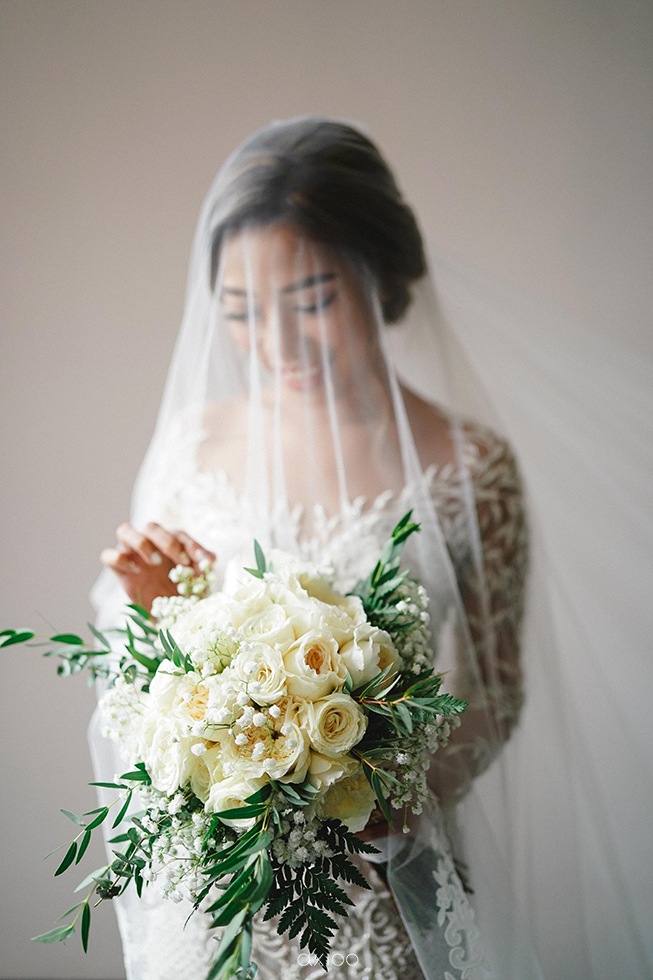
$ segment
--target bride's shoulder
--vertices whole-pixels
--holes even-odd
[[[461,450],[465,465],[475,483],[487,479],[499,479],[512,484],[519,479],[517,462],[509,442],[488,426],[471,419],[455,416],[456,425],[452,424],[452,414],[440,406],[426,401],[408,389],[404,389],[403,395],[417,449],[423,468],[431,467],[457,469]],[[454,442],[456,431],[462,438],[462,446],[457,448]]]

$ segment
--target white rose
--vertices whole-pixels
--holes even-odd
[[[309,740],[302,723],[302,718],[306,703],[302,699],[291,697],[281,701],[278,706],[282,709],[278,718],[272,720],[272,738],[268,752],[268,760],[265,768],[269,777],[284,782],[303,782],[307,773],[311,755]]]
[[[294,641],[296,637],[292,626],[283,608],[275,604],[270,604],[245,620],[239,627],[239,632],[247,642],[261,642],[277,648],[285,652]]]
[[[367,725],[367,718],[359,705],[346,693],[334,693],[328,697],[314,702],[307,703],[304,713],[305,723],[311,745],[318,752],[327,756],[338,757],[346,753],[362,739]]]
[[[281,652],[263,642],[250,644],[247,650],[240,653],[233,662],[231,668],[233,672],[246,686],[247,692],[252,700],[260,705],[273,703],[278,701],[287,694],[287,676]]]
[[[309,764],[308,777],[309,782],[318,790],[324,791],[338,780],[357,771],[359,767],[357,760],[352,755],[345,755],[337,759],[331,758],[312,751]]]
[[[247,805],[244,801],[251,795],[264,786],[268,780],[243,774],[236,774],[219,781],[211,786],[205,806],[207,812],[218,812]],[[243,818],[225,819],[224,823],[237,829],[250,829],[254,824],[255,818]]]
[[[179,723],[153,712],[145,725],[151,732],[151,739],[149,749],[143,760],[151,777],[153,788],[171,795],[187,783],[196,760],[190,749],[192,740],[181,733]]]
[[[269,587],[266,581],[255,577],[245,570],[244,565],[250,565],[250,561],[246,559],[235,559],[228,563],[225,573],[223,591],[234,625],[238,627],[248,619],[270,605],[272,601],[268,593]]]
[[[292,629],[294,640],[299,638],[305,633],[320,626],[320,604],[300,589],[296,592],[289,588],[283,583],[273,579],[269,584],[269,595],[275,605],[283,611],[286,621]]]
[[[316,700],[329,694],[342,686],[346,677],[344,665],[339,655],[337,643],[327,631],[310,630],[292,645],[284,656],[284,664],[288,675],[287,688],[290,694],[312,700]]]
[[[201,755],[195,758],[194,765],[190,777],[190,785],[193,792],[202,802],[206,803],[212,786],[223,779],[222,762],[222,749],[220,745],[214,745]]]
[[[315,599],[319,604],[320,615],[325,624],[335,632],[337,641],[341,644],[351,637],[353,630],[358,626],[367,622],[366,616],[362,601],[358,596],[345,596],[335,590],[325,578],[312,577],[307,574],[299,574],[298,578],[308,596]]]
[[[367,621],[361,599],[355,596],[344,596],[332,589],[327,580],[305,573],[291,578],[286,582],[270,582],[270,594],[275,602],[283,608],[297,638],[307,631],[315,629],[327,629],[339,645],[351,639],[356,626]]]
[[[357,771],[344,776],[328,787],[325,794],[319,801],[316,808],[317,815],[323,819],[337,819],[342,821],[352,833],[356,833],[364,829],[376,804],[376,798],[360,766]]]
[[[389,634],[366,623],[355,627],[352,639],[345,643],[340,649],[340,655],[352,678],[355,687],[368,682],[381,671],[392,663],[398,669],[401,665],[400,656]]]
[[[151,703],[159,713],[167,714],[172,708],[174,702],[178,695],[180,681],[184,675],[168,660],[164,660],[160,665],[150,684],[149,690]]]

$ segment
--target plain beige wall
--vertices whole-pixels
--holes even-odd
[[[2,160],[2,474],[0,623],[74,629],[91,615],[86,595],[99,569],[97,555],[127,514],[131,485],[149,437],[181,311],[187,258],[199,205],[220,162],[248,133],[270,120],[312,111],[364,122],[392,162],[431,242],[443,251],[585,321],[643,355],[650,350],[652,7],[634,0],[216,0],[6,0],[0,4],[0,105]],[[88,958],[75,941],[54,948],[28,943],[70,904],[74,875],[52,881],[53,863],[40,860],[72,827],[56,809],[94,806],[85,729],[95,698],[82,679],[57,681],[53,664],[32,651],[2,653],[2,836],[0,974],[3,978],[116,978],[124,975],[112,910],[97,910]],[[103,861],[99,846],[83,867]]]

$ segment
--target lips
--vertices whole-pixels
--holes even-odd
[[[301,368],[295,368],[283,367],[280,372],[282,382],[289,387],[299,390],[304,390],[318,386],[322,381],[323,373],[321,367]]]

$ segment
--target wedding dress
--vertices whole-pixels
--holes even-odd
[[[332,213],[349,208],[363,219],[371,186],[387,196],[403,230],[408,219],[392,176],[365,137],[345,124],[309,117],[269,126],[246,142],[221,169],[201,211],[190,263],[185,311],[152,441],[135,485],[131,521],[141,529],[150,521],[185,531],[218,554],[218,580],[231,557],[251,566],[253,538],[318,562],[344,591],[369,572],[390,529],[410,508],[422,529],[406,550],[406,563],[428,592],[434,639],[434,668],[445,673],[445,688],[470,702],[462,724],[431,764],[434,797],[411,834],[380,841],[384,867],[363,863],[372,891],[351,891],[355,905],[334,940],[327,977],[351,980],[559,980],[651,980],[653,965],[648,916],[650,841],[644,830],[653,801],[650,774],[622,721],[630,710],[619,671],[604,681],[586,648],[542,543],[533,500],[546,510],[560,485],[589,454],[580,437],[571,456],[569,423],[582,393],[572,376],[564,413],[551,424],[540,378],[568,379],[565,358],[546,344],[549,332],[563,352],[567,335],[552,320],[517,307],[444,262],[434,272],[408,271],[401,248],[394,267],[373,266],[386,226],[372,223],[372,258],[361,260],[358,241],[329,243],[268,211],[253,224],[240,219],[253,200],[266,202],[281,189],[297,213],[316,221],[330,202],[322,183],[315,201],[301,182],[306,175],[333,180]],[[205,917],[165,899],[149,886],[140,901],[129,890],[116,903],[129,980],[203,980],[214,943]],[[252,953],[263,980],[305,980],[325,974],[302,950],[259,920]],[[93,592],[101,627],[118,623],[126,598],[107,572]],[[571,541],[604,540],[619,506],[614,492],[599,522],[582,538],[566,523],[565,500],[557,499],[558,524]],[[111,778],[122,766],[95,724],[90,741],[99,778]],[[400,266],[411,282],[411,304],[394,311],[390,303]],[[503,387],[488,400],[478,375],[491,364]],[[516,434],[525,468],[530,534],[520,478],[511,450]],[[362,156],[370,164],[360,189],[341,194]],[[611,412],[604,419],[606,461],[614,407],[607,382],[600,378]],[[596,567],[620,556],[617,540],[608,554],[595,547]],[[325,132],[333,142],[315,164]]]

